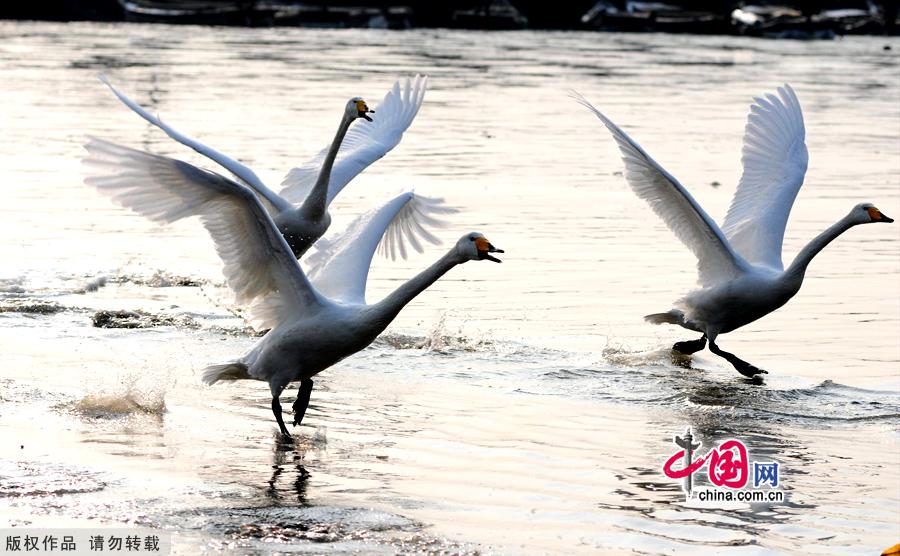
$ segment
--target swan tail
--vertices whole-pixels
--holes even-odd
[[[644,321],[654,324],[673,324],[681,326],[685,326],[686,324],[684,312],[677,309],[673,309],[667,312],[651,314],[644,317]]]
[[[201,378],[202,382],[208,385],[212,385],[221,380],[231,380],[250,379],[247,365],[240,362],[225,363],[227,364],[213,365],[205,368]]]

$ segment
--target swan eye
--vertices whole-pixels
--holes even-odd
[[[874,221],[879,221],[882,219],[882,215],[880,211],[875,207],[869,207],[866,209],[870,218]]]

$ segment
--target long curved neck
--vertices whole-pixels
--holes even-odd
[[[857,224],[848,215],[840,220],[820,234],[806,245],[798,254],[788,269],[786,270],[785,275],[792,278],[802,278],[811,260],[826,246],[840,235],[852,227]]]
[[[316,182],[308,195],[299,209],[300,214],[307,218],[321,218],[327,210],[327,204],[328,188],[332,170],[336,157],[345,136],[353,120],[352,116],[345,113],[323,162]]]
[[[442,257],[436,262],[413,278],[403,284],[381,301],[370,306],[370,316],[379,330],[383,330],[395,318],[402,308],[452,268],[465,261],[453,249]]]

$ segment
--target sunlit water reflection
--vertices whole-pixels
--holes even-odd
[[[641,315],[665,309],[694,282],[694,260],[624,184],[617,152],[600,124],[565,95],[576,88],[626,128],[718,218],[725,213],[739,175],[740,139],[750,97],[789,81],[797,90],[806,115],[810,168],[786,232],[786,259],[860,200],[874,202],[888,215],[900,214],[900,87],[896,39],[862,38],[812,43],[717,37],[564,33],[401,32],[239,29],[93,24],[1,23],[0,174],[4,197],[0,210],[0,343],[4,357],[0,394],[0,523],[49,526],[130,523],[172,530],[178,553],[363,552],[685,552],[700,554],[875,553],[900,539],[900,476],[897,471],[900,415],[900,227],[866,226],[849,231],[814,260],[801,293],[784,309],[720,340],[731,350],[769,370],[765,386],[751,385],[711,354],[674,359],[667,347],[683,333],[642,323]],[[241,354],[256,340],[230,311],[216,256],[197,222],[153,226],[81,185],[81,146],[88,134],[207,164],[125,110],[94,77],[101,72],[177,127],[246,162],[271,184],[330,139],[345,98],[359,94],[376,103],[396,77],[422,71],[432,79],[423,109],[401,145],[347,188],[334,205],[334,228],[401,189],[413,187],[462,209],[439,235],[449,245],[465,231],[480,230],[507,251],[502,265],[471,263],[454,270],[411,304],[373,346],[319,376],[297,446],[277,445],[265,385],[256,382],[199,387],[198,370]],[[670,437],[689,425],[707,444],[734,435],[748,441],[753,456],[781,461],[788,504],[711,510],[687,506],[679,487],[658,471],[674,448]],[[376,300],[443,253],[439,246],[403,262],[375,261],[367,297]],[[97,311],[138,311],[131,328],[96,328],[90,324]]]

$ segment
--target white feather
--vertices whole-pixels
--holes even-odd
[[[214,173],[200,169],[184,162],[135,150],[92,137],[85,147],[89,154],[84,161],[94,174],[84,180],[120,204],[156,222],[168,223],[191,216],[198,216],[211,235],[218,253],[224,264],[223,273],[236,298],[236,303],[258,308],[255,314],[251,308],[251,323],[262,329],[269,328],[321,305],[321,300],[299,268],[298,263],[257,196],[247,187]]]
[[[397,145],[417,114],[422,103],[427,86],[427,77],[417,75],[411,80],[407,78],[402,86],[398,80],[376,108],[372,123],[355,126],[348,131],[341,145],[332,171],[327,198],[328,205],[348,183],[371,164],[381,158]],[[305,199],[315,182],[327,151],[327,146],[315,157],[301,166],[291,170],[283,180],[280,196],[294,203],[300,203]]]
[[[369,345],[409,302],[453,267],[471,260],[496,260],[483,256],[484,236],[476,232],[463,235],[446,255],[395,290],[378,304],[354,303],[321,295],[308,279],[258,196],[247,186],[183,162],[92,139],[86,146],[89,154],[85,161],[96,174],[84,180],[126,207],[161,223],[199,214],[225,264],[225,277],[241,303],[249,303],[258,326],[270,329],[252,349],[237,361],[205,368],[200,378],[209,385],[221,380],[253,379],[267,381],[272,395],[272,410],[282,435],[290,436],[284,422],[279,397],[291,382],[301,380],[306,388],[312,387],[311,377]],[[431,214],[449,211],[436,200],[421,199],[407,192],[356,223],[343,239],[328,243],[333,250],[322,268],[336,270],[337,278],[319,277],[324,288],[338,280],[363,297],[368,266],[383,233],[395,222],[402,234],[417,234],[428,241],[434,239],[422,226],[423,222],[434,222]],[[295,402],[294,425],[299,425],[308,400]],[[422,206],[406,208],[419,200]]]
[[[433,244],[440,244],[440,240],[425,227],[436,227],[445,225],[436,215],[454,213],[455,209],[445,206],[442,200],[420,196],[410,192],[404,192],[377,209],[356,217],[341,234],[315,244],[316,251],[307,257],[308,276],[319,292],[328,297],[350,303],[365,303],[365,292],[369,268],[376,248],[393,258],[398,251],[402,257],[406,256],[405,242],[409,243],[418,253],[423,251],[420,239]]]
[[[767,372],[718,347],[716,342],[719,335],[733,331],[774,311],[789,301],[800,290],[809,262],[828,244],[853,226],[877,222],[893,222],[870,203],[858,203],[847,215],[821,233],[802,249],[787,270],[783,270],[781,247],[787,218],[803,180],[808,160],[802,114],[797,97],[786,84],[777,94],[755,99],[746,127],[743,156],[744,172],[726,219],[723,233],[678,182],[657,164],[629,137],[582,98],[577,99],[593,111],[613,134],[625,159],[627,180],[638,196],[648,201],[653,209],[698,257],[702,288],[691,292],[676,302],[676,309],[645,316],[649,322],[674,324],[703,334],[702,339],[674,344],[674,350],[693,354],[708,343],[711,351],[725,359],[745,377],[754,377]]]
[[[149,123],[161,129],[172,139],[192,149],[222,166],[261,195],[265,202],[269,203],[279,212],[291,208],[289,203],[270,190],[250,168],[222,153],[198,141],[179,132],[161,120],[158,116],[154,116],[148,112],[113,86],[104,75],[100,75],[100,80],[109,87],[119,100]]]
[[[803,182],[808,163],[808,152],[805,143],[805,129],[799,101],[789,84],[778,89],[778,96],[769,94],[764,98],[756,98],[747,119],[742,157],[743,173],[723,225],[723,231],[734,249],[752,264],[765,266],[780,272],[783,268],[781,253],[786,224],[793,204]]]
[[[231,158],[179,132],[150,113],[112,86],[105,76],[99,77],[124,104],[152,125],[159,127],[171,138],[191,148],[221,165],[257,192],[270,214],[279,219],[282,231],[296,249],[295,254],[301,256],[317,238],[310,235],[322,221],[308,215],[299,214],[291,202],[302,202],[318,179],[328,148],[301,167],[291,171],[285,181],[284,198],[270,190],[251,169]],[[375,120],[351,127],[344,136],[328,182],[327,199],[328,205],[344,186],[373,162],[381,158],[398,144],[403,134],[417,114],[423,100],[427,83],[427,77],[416,75],[413,80],[407,79],[402,87],[397,81],[377,108]],[[391,247],[384,252],[394,257],[397,250],[405,259],[406,253],[403,237],[416,248],[416,235],[410,232],[399,234],[393,228],[389,231],[387,244]],[[265,308],[257,307],[261,312],[270,313],[277,312],[274,307]]]
[[[635,141],[580,95],[573,94],[575,99],[590,110],[602,121],[612,134],[618,145],[626,168],[626,179],[633,191],[649,204],[651,208],[697,257],[700,283],[707,286],[733,279],[750,270],[749,264],[731,248],[722,231],[679,182],[649,156]]]

